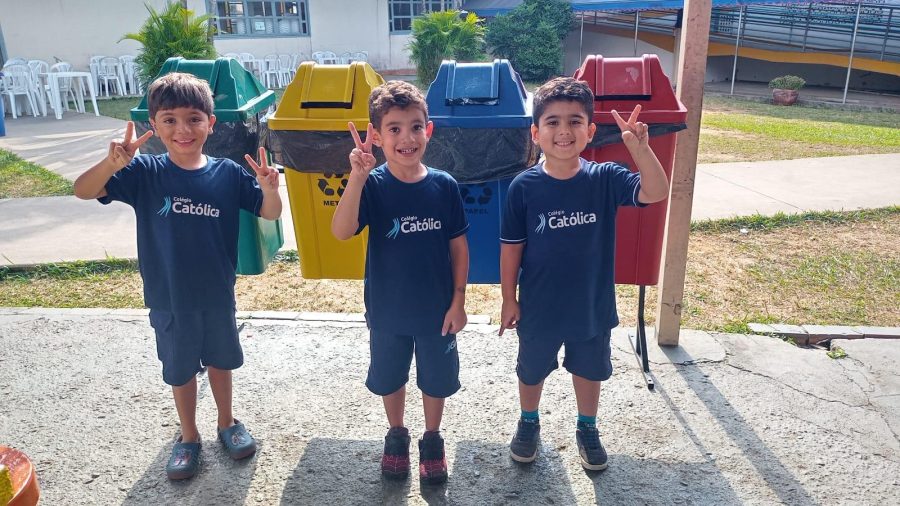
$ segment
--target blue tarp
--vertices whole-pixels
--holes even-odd
[[[684,0],[570,0],[574,11],[624,11],[647,10],[673,10],[682,9],[684,5]],[[508,12],[520,4],[523,0],[465,0],[461,9],[473,12],[480,16],[494,16]],[[720,7],[761,4],[768,4],[775,5],[800,3],[809,4],[809,0],[804,1],[794,0],[712,0],[712,7]]]

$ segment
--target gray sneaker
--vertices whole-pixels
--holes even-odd
[[[516,433],[511,441],[510,448],[511,458],[517,462],[528,463],[533,462],[537,455],[539,441],[540,427],[539,421],[533,420],[520,419],[518,425]]]
[[[576,432],[576,440],[581,462],[584,469],[595,471],[603,470],[607,468],[607,454],[599,438],[599,430],[595,427],[590,427],[584,426],[578,428]]]

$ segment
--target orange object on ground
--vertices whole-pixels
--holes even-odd
[[[7,506],[32,506],[37,504],[40,494],[37,476],[33,465],[25,454],[15,449],[0,445],[0,465],[4,465],[9,469],[12,486],[12,497]]]

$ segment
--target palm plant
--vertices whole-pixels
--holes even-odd
[[[145,4],[150,15],[138,32],[125,34],[122,39],[136,40],[143,46],[135,60],[140,80],[145,86],[156,77],[165,61],[170,57],[181,56],[187,59],[212,59],[217,56],[212,40],[216,28],[209,22],[211,15],[194,16],[194,11],[185,8],[179,3],[173,2],[160,12]]]
[[[460,11],[449,10],[430,13],[413,20],[411,39],[409,46],[412,61],[417,65],[417,77],[420,85],[428,85],[433,81],[443,59],[455,59],[461,61],[476,61],[484,59],[484,29],[479,18],[473,13],[468,13],[464,18],[460,18]]]

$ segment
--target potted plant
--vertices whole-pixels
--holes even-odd
[[[805,80],[800,77],[792,75],[785,75],[774,78],[770,81],[768,86],[773,89],[773,102],[778,105],[793,105],[797,100],[799,95],[799,91],[805,84]]]

